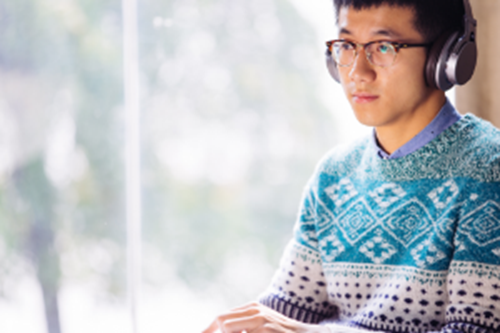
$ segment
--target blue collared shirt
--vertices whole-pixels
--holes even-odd
[[[377,142],[375,129],[373,130],[372,141],[376,145],[379,157],[386,159],[394,159],[403,157],[412,153],[424,146],[435,138],[449,127],[462,118],[462,117],[447,98],[446,102],[434,119],[419,133],[409,141],[391,154],[390,155],[383,150]]]

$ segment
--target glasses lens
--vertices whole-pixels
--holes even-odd
[[[351,65],[354,59],[356,54],[356,50],[355,45],[345,41],[337,41],[332,44],[332,54],[334,58],[338,65],[343,66],[347,66]]]
[[[397,53],[395,47],[391,43],[382,41],[380,42],[375,42],[366,46],[366,51],[368,58],[372,64],[378,66],[382,67],[386,67],[390,66],[394,63],[395,59]]]

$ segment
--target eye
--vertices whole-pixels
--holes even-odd
[[[388,43],[385,43],[383,42],[378,44],[376,51],[382,54],[384,54],[391,53],[392,47],[393,46]]]
[[[341,42],[339,46],[339,50],[344,51],[348,51],[353,49],[353,47],[350,43],[346,42]]]
[[[350,43],[342,43],[341,49],[344,50],[352,50],[353,47],[352,46]]]

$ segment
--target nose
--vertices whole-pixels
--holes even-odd
[[[349,73],[349,77],[352,81],[359,82],[368,82],[373,81],[376,77],[376,73],[373,67],[369,61],[368,61],[366,52],[363,47],[360,47],[358,52],[350,69]]]

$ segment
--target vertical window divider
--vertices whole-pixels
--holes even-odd
[[[141,202],[140,167],[140,125],[138,46],[137,0],[122,0],[123,34],[123,56],[125,123],[125,146],[126,202],[127,244],[127,287],[128,303],[130,314],[130,332],[139,333],[140,327],[140,295],[141,273]]]

